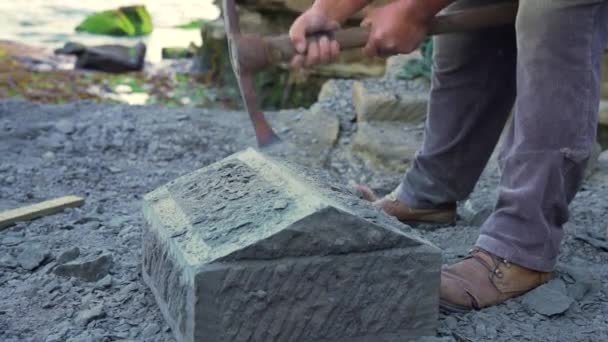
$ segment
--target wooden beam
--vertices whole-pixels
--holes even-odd
[[[40,217],[52,215],[60,212],[67,208],[71,208],[78,207],[84,204],[84,199],[76,196],[67,196],[65,197],[57,198],[36,204],[11,210],[0,212],[0,230],[10,226],[20,221],[25,221],[35,219]]]

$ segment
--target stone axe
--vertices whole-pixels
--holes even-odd
[[[236,9],[235,0],[223,0],[223,13],[232,67],[237,79],[241,95],[253,125],[259,147],[266,147],[280,140],[273,130],[260,109],[254,86],[254,78],[255,73],[268,67],[291,59],[296,51],[288,35],[284,35],[264,37],[253,34],[241,34],[238,15]],[[438,15],[431,22],[429,34],[433,35],[468,31],[505,25],[514,22],[518,6],[517,2],[507,2],[450,12]],[[369,33],[368,28],[356,27],[336,31],[333,34],[343,50],[363,47],[366,43]]]

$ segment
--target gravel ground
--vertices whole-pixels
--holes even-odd
[[[251,126],[243,113],[192,109],[77,103],[51,106],[4,100],[0,105],[0,210],[70,194],[87,197],[83,207],[15,226],[0,232],[0,341],[173,341],[170,330],[163,320],[150,292],[142,283],[140,271],[140,237],[143,221],[140,208],[142,195],[167,182],[253,144]],[[608,281],[608,246],[605,234],[608,217],[608,186],[599,182],[587,182],[572,205],[572,220],[565,228],[566,234],[556,279],[530,294],[494,308],[461,315],[441,315],[438,335],[426,341],[608,341]],[[498,178],[495,166],[491,163],[470,200],[460,206],[461,219],[452,228],[419,227],[420,233],[444,250],[446,261],[453,261],[465,254],[477,237],[479,224],[491,209]],[[364,181],[380,192],[391,190],[399,180],[399,175],[369,169],[349,152],[350,136],[356,127],[352,106],[345,97],[325,99],[322,104],[339,115],[341,129],[339,140],[324,166],[345,181]],[[340,93],[349,95],[350,82],[340,81]]]

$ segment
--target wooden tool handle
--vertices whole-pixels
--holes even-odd
[[[514,22],[517,12],[518,6],[517,2],[505,2],[505,3],[490,5],[452,12],[436,16],[431,22],[430,26],[429,35],[435,35],[449,33],[463,32],[485,28],[496,27],[512,23]],[[369,33],[368,28],[357,27],[335,31],[333,35],[340,45],[341,49],[346,50],[365,46],[368,39]],[[285,61],[291,59],[296,52],[291,40],[288,35],[281,35],[279,36],[264,38],[271,50],[270,56],[275,60]],[[313,37],[309,39],[317,39]]]

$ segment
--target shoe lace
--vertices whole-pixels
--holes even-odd
[[[491,281],[496,277],[500,279],[503,278],[504,275],[500,268],[501,264],[510,269],[511,264],[508,260],[500,258],[480,248],[474,248],[469,251],[469,255],[465,258],[475,260],[488,270],[490,274],[489,277]],[[485,259],[480,256],[481,253],[487,256],[492,260],[492,264],[488,263]]]

